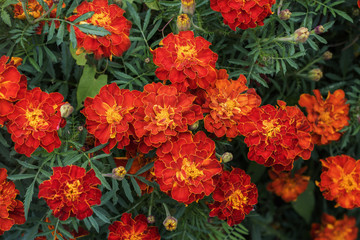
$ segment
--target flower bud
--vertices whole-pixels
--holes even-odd
[[[85,129],[84,128],[83,126],[78,126],[78,128],[77,128],[79,132],[81,132]]]
[[[282,20],[286,20],[290,19],[292,13],[291,13],[289,9],[284,9],[286,10],[282,10],[279,15],[279,18]]]
[[[150,63],[150,58],[145,58],[144,62],[147,64]]]
[[[119,167],[113,169],[112,172],[112,177],[117,180],[121,181],[125,176],[127,172],[125,168],[123,166],[119,166]]]
[[[187,14],[180,14],[177,18],[177,27],[179,31],[186,31],[190,29],[190,19]]]
[[[155,222],[155,216],[151,215],[150,214],[147,218],[148,225],[149,224],[154,224]]]
[[[172,231],[176,230],[177,226],[177,220],[176,218],[172,216],[167,216],[163,223],[164,227],[165,225],[166,230],[171,231]]]
[[[321,34],[325,32],[325,28],[321,25],[317,25],[319,26],[315,27],[314,31],[317,35]]]
[[[189,130],[193,131],[197,129],[199,126],[199,121],[198,121],[193,124],[189,126]]]
[[[325,51],[327,52],[324,52],[322,56],[324,60],[328,60],[332,59],[333,54],[329,51]]]
[[[298,29],[294,32],[294,40],[299,43],[305,43],[308,38],[310,34],[308,30],[308,28],[302,27]]]
[[[226,163],[229,162],[233,160],[233,154],[229,152],[225,152],[221,157],[221,158],[225,164]]]
[[[322,73],[321,69],[317,68],[316,69],[312,69],[312,70],[308,72],[308,76],[310,80],[315,81],[319,81],[323,76],[323,71]]]
[[[356,17],[360,15],[360,10],[358,9],[354,9],[352,15]]]
[[[194,14],[196,5],[195,0],[181,0],[182,11],[183,13],[192,15]]]
[[[70,115],[74,110],[74,108],[68,103],[64,103],[66,104],[63,104],[60,108],[61,117],[64,118],[66,118],[70,116]]]

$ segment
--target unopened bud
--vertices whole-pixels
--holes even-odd
[[[150,214],[147,218],[148,225],[149,224],[154,224],[155,222],[155,216],[151,215]]]
[[[193,131],[197,129],[199,126],[199,121],[195,122],[194,124],[190,125],[189,126],[189,130]]]
[[[195,0],[181,0],[181,4],[183,13],[192,15],[194,14],[196,5]]]
[[[309,71],[308,76],[310,80],[315,81],[319,81],[323,76],[323,71],[322,73],[321,69],[317,68],[315,69],[311,69],[313,70]]]
[[[77,128],[79,132],[81,132],[85,129],[84,128],[83,126],[78,126],[78,128]]]
[[[68,103],[64,103],[66,104],[63,104],[60,108],[61,117],[64,118],[66,118],[70,116],[70,115],[74,110],[74,108]]]
[[[298,29],[294,32],[294,40],[299,43],[305,43],[308,38],[310,34],[308,30],[308,28],[302,27]]]
[[[147,64],[150,63],[150,58],[145,58],[144,62]]]
[[[123,166],[119,166],[119,167],[113,169],[112,172],[112,177],[117,180],[121,181],[125,176],[127,172],[125,168]]]
[[[221,157],[224,163],[225,163],[229,162],[233,160],[233,154],[229,152],[225,152]]]
[[[352,14],[354,14],[352,15],[356,17],[360,15],[360,10],[358,9],[354,9]]]
[[[325,51],[327,52],[324,52],[322,56],[324,60],[328,60],[332,59],[333,55],[330,51]]]
[[[320,34],[324,33],[325,32],[325,28],[321,25],[317,25],[319,26],[315,27],[314,32],[319,35]]]
[[[282,20],[286,20],[290,19],[292,13],[291,13],[289,9],[284,9],[286,10],[282,10],[279,15],[279,18]]]
[[[169,216],[164,220],[163,225],[164,225],[166,230],[171,231],[172,231],[176,230],[177,226],[177,219],[175,217]]]
[[[177,18],[177,26],[180,32],[181,31],[186,31],[190,29],[190,19],[187,14],[180,14]]]

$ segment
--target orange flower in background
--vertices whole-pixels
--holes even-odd
[[[7,124],[7,129],[10,134],[12,139],[15,144],[15,150],[19,153],[24,154],[29,157],[39,146],[43,147],[47,152],[52,152],[56,148],[60,147],[61,143],[57,131],[61,126],[62,120],[60,111],[60,107],[64,104],[63,97],[60,93],[49,93],[44,92],[39,88],[34,88],[33,90],[27,91],[25,97],[15,104],[13,113],[8,115],[9,122]]]
[[[0,125],[2,127],[7,120],[7,116],[14,111],[13,103],[24,97],[26,92],[27,86],[27,80],[25,75],[21,75],[16,68],[21,64],[22,58],[16,58],[12,57],[8,63],[9,57],[3,55],[0,59]]]
[[[210,6],[213,10],[221,13],[223,18],[224,24],[228,25],[231,29],[235,31],[237,26],[241,29],[255,28],[255,27],[264,25],[263,20],[268,16],[272,14],[271,9],[272,5],[276,3],[276,0],[241,0],[243,1],[235,0],[210,0]]]
[[[19,194],[19,190],[15,189],[15,184],[11,181],[7,181],[7,170],[4,168],[0,168],[0,236],[4,234],[5,231],[9,231],[13,225],[18,224],[24,224],[26,220],[24,216],[24,208],[23,203],[19,200],[15,199],[18,194]]]
[[[258,191],[255,184],[251,182],[250,176],[246,174],[243,170],[238,168],[234,168],[231,172],[225,170],[219,178],[216,188],[213,194],[213,199],[216,201],[212,204],[209,204],[210,211],[209,216],[212,217],[216,216],[222,220],[226,220],[229,226],[232,226],[240,223],[245,219],[245,215],[249,214],[253,207],[258,201]]]
[[[180,91],[185,92],[188,88],[193,89],[198,87],[206,89],[215,82],[216,78],[215,64],[218,58],[218,55],[209,49],[210,43],[200,36],[195,38],[193,31],[182,31],[175,35],[171,33],[164,38],[159,45],[162,46],[152,51],[154,64],[158,66],[155,72],[156,76],[161,80],[165,81],[168,80]]]
[[[297,197],[304,192],[307,188],[310,178],[309,176],[305,176],[302,174],[306,171],[307,167],[300,168],[293,176],[290,172],[278,172],[271,170],[268,172],[272,182],[268,183],[267,190],[274,193],[282,198],[286,202],[296,201]]]
[[[356,207],[360,207],[360,161],[357,161],[351,157],[346,155],[338,155],[340,156],[329,157],[321,161],[323,167],[321,177],[320,175],[321,181],[316,183],[317,185],[323,193],[324,198],[328,200],[335,200],[338,206],[349,209],[352,209]]]
[[[157,227],[153,226],[149,227],[148,225],[146,216],[141,214],[136,216],[133,220],[130,213],[123,213],[120,221],[116,221],[109,226],[109,233],[108,240],[125,240],[129,239],[144,240],[161,240]]]
[[[311,229],[311,239],[314,240],[357,240],[358,230],[356,226],[356,219],[353,217],[349,217],[346,215],[341,219],[337,220],[334,216],[324,213],[323,212],[321,219],[321,224],[317,223],[313,223]]]
[[[84,104],[84,109],[80,111],[86,118],[86,128],[90,134],[93,134],[95,138],[95,146],[102,144],[110,143],[102,149],[104,152],[109,153],[112,148],[117,144],[117,148],[122,149],[131,142],[129,136],[133,134],[129,124],[133,121],[133,112],[135,111],[134,104],[136,97],[141,93],[135,90],[133,92],[126,89],[120,89],[114,82],[101,88],[99,93],[94,98],[86,97]]]
[[[207,115],[204,120],[204,126],[207,131],[215,133],[216,137],[221,137],[225,135],[229,138],[234,138],[240,134],[237,127],[240,117],[249,113],[254,107],[258,107],[261,103],[261,98],[256,93],[254,89],[248,89],[246,85],[247,80],[244,75],[240,75],[237,81],[229,80],[225,69],[218,70],[218,80],[215,82],[215,86],[206,90],[207,94],[207,102],[205,104],[209,110],[210,114]]]
[[[75,31],[77,42],[78,52],[80,53],[83,49],[88,53],[94,53],[95,58],[99,59],[103,57],[109,57],[111,61],[113,56],[120,56],[131,46],[129,35],[132,24],[122,15],[126,12],[114,3],[109,5],[107,0],[95,0],[92,2],[83,1],[75,10],[76,14],[68,18],[69,21],[73,21],[80,17],[84,14],[93,11],[94,13],[91,17],[86,20],[80,22],[79,24],[90,24],[104,28],[111,33],[109,35],[103,36],[92,35],[83,33],[79,28],[75,27]]]
[[[315,96],[307,94],[303,94],[300,96],[299,105],[306,108],[307,114],[308,112],[307,118],[312,125],[313,129],[312,137],[314,144],[322,145],[330,143],[331,141],[335,141],[339,140],[342,135],[339,131],[345,127],[349,125],[349,104],[346,104],[347,99],[345,98],[345,94],[343,90],[339,89],[332,94],[329,92],[327,97],[324,101],[319,90],[313,90]]]
[[[80,220],[81,220],[92,215],[93,213],[91,206],[101,204],[101,192],[96,186],[101,184],[100,180],[97,178],[93,169],[87,172],[84,168],[73,165],[64,167],[53,167],[53,175],[47,180],[40,184],[38,198],[44,198],[44,199],[48,205],[53,211],[54,216],[58,218],[62,221],[66,220],[70,217],[75,217]]]
[[[358,0],[357,3],[357,4],[360,9],[360,0]]]
[[[222,173],[222,169],[221,165],[215,156],[215,143],[210,138],[206,137],[205,132],[199,131],[194,135],[187,133],[180,134],[177,140],[171,142],[171,148],[163,146],[161,149],[158,149],[157,154],[159,158],[154,165],[154,172],[161,190],[179,202],[189,204],[211,194],[214,191],[215,187],[214,177]]]
[[[188,131],[188,126],[203,118],[203,115],[200,106],[193,104],[196,97],[190,94],[179,92],[175,87],[164,85],[160,83],[152,83],[145,86],[142,94],[138,97],[136,105],[137,109],[134,115],[135,120],[133,124],[136,135],[141,140],[141,144],[146,146],[140,147],[140,150],[145,154],[150,148],[159,147],[163,144],[179,134],[179,133]]]
[[[251,160],[268,167],[272,166],[277,171],[289,171],[293,168],[293,163],[299,156],[305,160],[309,159],[314,146],[311,140],[311,127],[305,116],[298,107],[292,106],[286,106],[285,102],[278,100],[279,107],[275,107],[271,105],[266,105],[259,108],[253,108],[250,113],[241,117],[238,128],[241,134],[245,136],[245,142],[249,148],[248,158]]]

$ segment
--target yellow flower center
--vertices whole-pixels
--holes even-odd
[[[106,115],[106,119],[109,124],[118,123],[124,118],[120,115],[120,111],[121,107],[115,105],[111,107],[108,107],[108,105],[106,105],[108,109],[107,108]]]
[[[332,233],[332,240],[342,240],[347,239],[348,236],[352,230],[353,229],[349,228],[340,227],[340,230],[338,225],[338,227],[337,227],[330,223],[326,225],[326,228],[333,230]]]
[[[267,120],[265,120],[262,122],[263,126],[264,127],[262,127],[265,132],[264,136],[265,135],[269,138],[275,137],[278,132],[279,134],[281,127],[281,125],[277,125],[276,127],[277,121],[274,119],[273,119],[269,121]]]
[[[155,113],[155,118],[157,126],[174,126],[174,122],[172,119],[175,113],[174,114],[174,109],[169,106],[165,107],[162,107],[158,105],[154,105],[153,109]]]
[[[90,20],[93,25],[104,27],[109,25],[110,23],[111,25],[111,18],[108,12],[102,12],[100,13],[96,13],[92,16]]]
[[[242,209],[242,205],[246,203],[248,199],[246,196],[244,196],[241,190],[237,190],[231,194],[228,199],[228,203],[229,202],[231,203],[233,208],[238,210],[241,209]]]
[[[341,187],[347,191],[345,192],[350,192],[358,188],[358,184],[357,183],[352,175],[352,174],[345,175],[345,173],[343,173],[343,176],[339,183],[340,187]]]
[[[120,167],[115,168],[113,173],[118,177],[122,178],[126,175],[127,171],[126,170],[123,166],[118,166]]]
[[[318,116],[318,121],[324,124],[330,124],[331,121],[330,112],[324,111],[322,113],[321,111],[319,118]]]
[[[176,177],[182,181],[188,181],[191,177],[191,179],[195,179],[198,177],[203,175],[203,171],[198,169],[195,163],[194,162],[190,162],[187,158],[184,158],[183,161],[182,165],[181,170],[176,173]]]
[[[66,185],[67,189],[66,190],[65,195],[68,200],[75,201],[79,196],[79,195],[83,192],[79,190],[79,187],[81,184],[79,180],[77,180],[72,183],[67,183]]]
[[[165,223],[163,223],[166,229],[166,230],[171,231],[175,230],[177,227],[177,220],[173,218],[168,218],[163,222]]]
[[[236,100],[228,99],[227,100],[225,103],[221,103],[219,104],[222,109],[222,110],[219,111],[220,116],[221,115],[225,113],[226,116],[229,117],[233,116],[235,111],[239,113],[241,112],[241,109],[237,106],[239,106],[238,102]]]
[[[188,45],[182,46],[176,45],[177,49],[177,59],[179,59],[181,61],[185,60],[189,60],[193,58],[196,58],[197,53],[195,48],[196,47],[192,45]]]
[[[28,121],[28,125],[35,129],[36,129],[43,127],[47,127],[49,125],[43,118],[43,111],[40,109],[27,109],[25,113],[25,116]]]

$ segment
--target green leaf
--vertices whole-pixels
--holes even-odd
[[[93,211],[97,216],[98,217],[104,222],[106,223],[110,223],[110,220],[102,213],[98,210],[97,209],[95,206],[94,208],[92,208]]]
[[[160,10],[158,2],[158,0],[145,0],[145,4],[146,4],[148,8],[155,10]]]
[[[34,192],[34,188],[36,179],[34,179],[28,188],[25,194],[24,207],[25,218],[27,219],[29,211],[30,204],[32,200]]]
[[[91,167],[94,171],[96,175],[99,179],[104,187],[108,189],[109,190],[111,190],[111,187],[104,177],[98,169],[94,164],[91,164]]]
[[[14,175],[8,176],[8,179],[12,180],[12,181],[25,179],[32,178],[36,175],[34,174],[18,174]]]
[[[93,216],[89,216],[91,217],[88,217],[88,219],[93,227],[94,227],[97,232],[99,233],[99,226],[95,219],[94,220]]]
[[[56,36],[56,41],[57,45],[59,45],[63,42],[63,38],[65,30],[65,22],[62,22],[58,30],[58,32]]]
[[[146,165],[140,169],[136,172],[136,175],[139,175],[149,170],[150,169],[154,166],[154,162],[153,162],[151,163],[150,163]]]
[[[93,16],[94,12],[93,11],[89,11],[91,12],[88,12],[82,15],[73,21],[74,25],[76,23],[78,23],[87,19],[88,19]]]
[[[88,24],[79,24],[81,25],[76,25],[77,28],[79,28],[79,30],[86,34],[96,35],[101,36],[105,36],[110,34],[111,33],[102,27],[100,27]]]
[[[346,13],[340,10],[336,9],[334,9],[335,13],[339,15],[345,19],[351,22],[352,23],[353,23],[353,19]]]
[[[77,41],[74,28],[71,24],[70,27],[70,35],[69,33],[70,41],[72,46],[71,47],[75,49],[77,45]]]
[[[128,9],[130,14],[134,21],[135,25],[137,25],[137,26],[141,31],[142,27],[141,29],[141,23],[140,18],[138,14],[130,3],[127,2],[127,9]]]
[[[5,24],[6,24],[10,27],[12,26],[11,21],[11,19],[9,13],[5,10],[3,9],[0,14],[1,16],[1,18]]]
[[[135,191],[140,198],[141,195],[141,190],[137,182],[134,178],[135,177],[130,177],[131,181],[132,184],[135,190]]]
[[[24,161],[18,160],[16,160],[18,163],[27,169],[38,169],[39,167],[35,165],[28,163]]]
[[[87,61],[86,56],[87,55],[86,52],[83,52],[79,54],[76,53],[76,49],[72,47],[72,42],[70,45],[70,52],[72,56],[76,61],[76,64],[80,66],[85,66],[85,65]],[[71,33],[70,34],[71,36]]]
[[[1,133],[0,134],[0,143],[4,146],[9,148],[10,146],[5,139]]]
[[[122,181],[121,179],[122,185],[122,186],[124,190],[126,196],[129,200],[131,202],[135,201],[134,200],[132,195],[131,192],[130,186],[127,180],[126,179],[125,177]]]
[[[292,205],[294,209],[300,216],[304,218],[304,220],[308,223],[310,223],[311,219],[311,218],[315,204],[315,200],[314,193],[315,184],[311,181],[308,186],[305,192],[304,192],[298,197],[296,201],[292,202]]]

